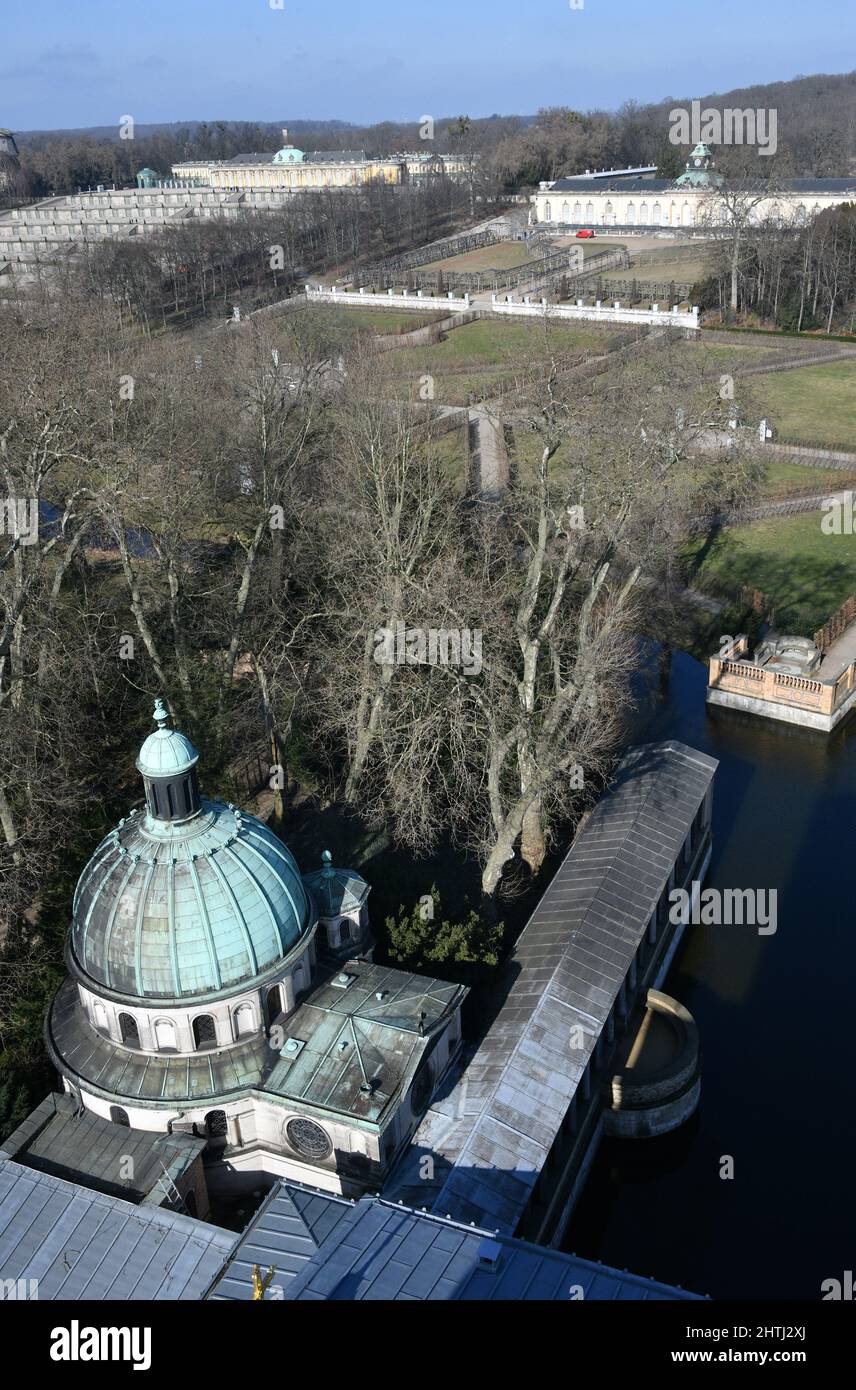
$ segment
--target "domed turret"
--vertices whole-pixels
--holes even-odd
[[[74,899],[70,958],[85,980],[130,996],[177,1000],[220,991],[256,979],[288,954],[312,924],[310,900],[290,851],[261,821],[235,808],[200,798],[196,769],[198,754],[186,736],[167,727],[168,714],[159,699],[154,710],[159,729],[145,740],[136,763],[146,787],[147,813],[134,812],[104,839],[81,875]]]
[[[190,818],[198,813],[201,805],[196,769],[198,754],[189,739],[178,731],[167,727],[169,717],[162,700],[157,699],[153,717],[159,728],[145,740],[135,765],[143,775],[148,809],[152,818],[164,821],[176,821]]]

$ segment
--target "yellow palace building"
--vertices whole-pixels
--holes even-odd
[[[350,150],[305,152],[289,143],[274,154],[260,153],[243,154],[226,160],[177,162],[172,167],[172,177],[180,182],[228,191],[285,190],[297,192],[356,187],[378,180],[391,185],[423,181],[432,176],[460,177],[465,168],[463,161],[448,156],[419,154],[404,154],[378,158],[367,157],[364,151]]]

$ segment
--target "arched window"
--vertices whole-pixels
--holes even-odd
[[[685,202],[682,211],[682,225],[688,226],[693,224],[693,211],[689,202]]]
[[[306,981],[306,977],[303,965],[301,964],[293,971],[292,981],[295,1003],[297,1003],[300,997],[305,991],[307,987]]]
[[[547,200],[544,206],[544,221],[552,221],[552,210],[550,201]]]
[[[660,202],[655,202],[652,215],[653,221],[653,225],[661,225],[662,212]]]
[[[570,204],[566,201],[562,203],[561,220],[564,224],[570,221]]]
[[[140,1041],[138,1025],[134,1017],[126,1013],[119,1014],[119,1024],[122,1041],[129,1047],[140,1048]]]
[[[216,1141],[225,1142],[228,1136],[228,1126],[225,1112],[220,1109],[207,1113],[205,1117],[206,1135],[210,1141]]]
[[[233,1015],[234,1027],[234,1034],[236,1038],[252,1034],[255,1030],[255,1011],[250,1003],[246,1002],[236,1008]]]
[[[110,1106],[110,1120],[115,1124],[126,1127],[130,1127],[129,1117],[127,1113],[122,1107],[116,1106]]]
[[[582,207],[580,202],[576,201],[573,208],[573,221],[578,224],[581,220],[582,214]]]
[[[798,225],[804,225],[807,220],[807,209],[805,205],[800,204],[797,209],[796,216]]]
[[[109,1033],[109,1025],[106,1010],[103,1004],[99,1002],[95,1002],[93,1011],[95,1027],[100,1031],[105,1033]]]
[[[267,1017],[269,1025],[273,1025],[276,1019],[283,1010],[282,997],[280,985],[276,984],[267,991],[266,1003]]]
[[[605,225],[615,225],[615,215],[612,203],[608,200],[605,210]]]
[[[586,221],[590,223],[594,221],[595,215],[594,204],[590,201],[586,205]]]
[[[649,225],[649,209],[647,203],[643,202],[640,206],[639,220],[641,225]]]
[[[175,1026],[170,1020],[156,1020],[154,1027],[156,1045],[159,1051],[177,1051],[177,1036]]]
[[[193,1021],[193,1033],[196,1050],[203,1050],[215,1046],[217,1041],[215,1023],[213,1017],[209,1015],[200,1015]]]

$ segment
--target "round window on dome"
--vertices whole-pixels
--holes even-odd
[[[286,1135],[289,1145],[299,1154],[306,1159],[317,1162],[328,1158],[332,1152],[332,1144],[325,1130],[318,1124],[308,1119],[298,1118],[287,1122]]]

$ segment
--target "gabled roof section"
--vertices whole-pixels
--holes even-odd
[[[569,851],[519,939],[508,968],[513,982],[499,1014],[454,1087],[441,1094],[429,1109],[386,1192],[416,1206],[431,1202],[436,1213],[512,1234],[516,1229],[685,839],[715,773],[717,761],[679,742],[636,747],[623,759],[610,792],[603,797]],[[427,1153],[434,1155],[434,1185],[422,1178],[419,1161]]]
[[[47,1300],[197,1300],[202,1298],[238,1241],[234,1233],[155,1206],[137,1206],[28,1168],[0,1155],[0,1280],[38,1280],[38,1299]]]
[[[3,1142],[2,1152],[26,1166],[132,1202],[148,1201],[160,1206],[166,1195],[165,1179],[174,1182],[186,1172],[205,1147],[206,1141],[188,1134],[161,1134],[119,1126],[87,1109],[81,1109],[65,1094],[53,1093],[47,1096],[30,1116]]]
[[[337,1222],[318,1250],[285,1285],[283,1295],[286,1300],[339,1301],[514,1301],[624,1300],[667,1301],[696,1299],[694,1294],[539,1246],[506,1237],[495,1237],[481,1230],[369,1197],[356,1204]]]
[[[208,1296],[215,1300],[251,1301],[253,1296],[252,1266],[258,1265],[264,1274],[271,1267],[275,1272],[273,1284],[281,1288],[296,1276],[327,1240],[332,1239],[338,1225],[349,1217],[353,1205],[347,1199],[321,1192],[296,1183],[282,1181],[276,1184],[242,1235],[230,1261]]]

